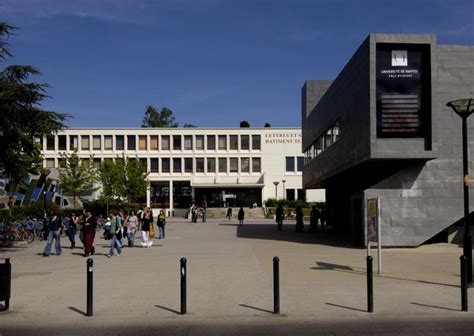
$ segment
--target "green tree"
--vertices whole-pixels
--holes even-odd
[[[105,159],[99,167],[98,172],[98,180],[101,185],[101,193],[100,197],[101,201],[107,205],[107,214],[108,212],[108,205],[120,197],[123,192],[124,179],[124,170],[121,163],[117,163],[112,159]],[[117,160],[122,160],[118,156]]]
[[[79,158],[76,150],[73,153],[69,155],[65,153],[60,154],[64,161],[63,166],[59,171],[59,175],[61,182],[61,186],[66,193],[72,194],[73,198],[73,208],[76,208],[76,201],[77,195],[83,192],[92,192],[98,189],[92,185],[97,181],[97,170],[93,162],[93,157],[87,160]]]
[[[166,107],[162,107],[159,112],[153,105],[147,105],[146,108],[145,115],[141,127],[148,128],[153,127],[162,128],[169,127],[173,128],[178,127],[178,123],[175,120],[173,113],[170,109]]]
[[[192,124],[185,123],[183,126],[185,128],[195,128],[198,127]]]
[[[125,170],[126,180],[124,196],[129,205],[133,201],[134,201],[141,197],[145,196],[149,183],[147,170],[138,159],[133,159],[127,158]]]
[[[246,128],[250,127],[250,125],[248,121],[244,120],[240,122],[240,128]]]

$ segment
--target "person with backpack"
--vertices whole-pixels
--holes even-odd
[[[118,250],[117,251],[117,255],[120,256],[122,251],[122,246],[121,242],[122,234],[122,221],[121,217],[117,212],[116,210],[112,210],[111,212],[110,210],[111,226],[110,228],[111,238],[109,254],[106,257],[111,258],[114,254],[114,249]]]
[[[159,231],[159,239],[163,239],[165,238],[165,234],[166,218],[163,210],[160,210],[160,212],[157,219],[157,224]]]

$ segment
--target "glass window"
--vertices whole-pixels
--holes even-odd
[[[117,135],[115,139],[116,141],[116,150],[124,150],[124,136],[122,135]]]
[[[161,142],[162,150],[170,150],[170,136],[168,135],[164,135],[162,136],[161,137]]]
[[[150,167],[151,165],[150,169],[152,173],[158,173],[159,171],[159,163],[158,158],[151,158],[150,161]]]
[[[207,135],[207,150],[215,150],[216,148],[215,135]]]
[[[147,150],[147,136],[145,135],[140,135],[139,138],[139,150]]]
[[[260,150],[261,148],[261,136],[259,135],[252,135],[252,150]]]
[[[332,131],[332,129],[328,129],[325,136],[325,146],[326,148],[330,146],[333,142]]]
[[[204,158],[196,158],[196,172],[201,173],[205,172],[204,171]]]
[[[196,135],[196,150],[203,150],[204,148],[204,136],[202,135]]]
[[[185,135],[184,138],[184,149],[187,150],[192,150],[193,148],[193,142],[192,135]]]
[[[99,135],[97,136],[93,136],[93,149],[96,150],[101,150],[101,136]]]
[[[150,136],[150,149],[155,151],[158,150],[158,136],[152,135],[154,136]]]
[[[134,135],[127,135],[127,149],[130,150],[136,150],[136,136]]]
[[[233,173],[237,173],[238,171],[238,158],[230,158],[229,161],[230,172]]]
[[[66,146],[67,142],[66,135],[58,135],[58,150],[66,150]]]
[[[182,145],[181,142],[181,135],[173,135],[173,150],[181,150]]]
[[[55,137],[53,136],[47,136],[46,139],[46,149],[49,150],[55,150]]]
[[[225,135],[219,135],[218,138],[218,149],[221,150],[226,150],[227,148],[227,136]]]
[[[162,172],[165,173],[169,173],[170,171],[170,159],[168,158],[162,158]]]
[[[90,140],[89,136],[83,136],[85,135],[81,136],[81,150],[89,150],[90,148]]]
[[[77,150],[78,148],[78,136],[70,136],[70,150]]]
[[[241,135],[241,145],[240,149],[243,150],[248,150],[249,148],[249,135]]]
[[[107,150],[112,150],[112,145],[113,139],[111,135],[108,135],[104,136],[104,149]]]
[[[339,127],[339,121],[338,121],[334,124],[333,129],[333,142],[335,142],[339,139],[340,135],[339,129],[340,125]]]
[[[248,158],[241,158],[241,172],[244,173],[249,173],[250,171],[250,159]]]
[[[184,160],[185,168],[185,172],[188,173],[192,173],[193,171],[193,159],[191,158],[185,158]]]
[[[297,157],[297,170],[298,172],[302,172],[304,167],[304,157],[300,156],[302,157]]]
[[[207,172],[210,173],[215,173],[216,171],[216,159],[214,158],[207,158]]]
[[[261,159],[259,158],[252,158],[252,172],[261,172]]]
[[[227,159],[225,158],[220,158],[218,159],[219,169],[219,173],[226,173],[227,171]]]
[[[173,158],[173,172],[177,173],[181,173],[182,171],[182,162],[181,158]]]
[[[286,172],[294,172],[295,168],[295,162],[294,157],[286,157]]]
[[[238,150],[238,136],[236,135],[230,135],[229,138],[230,146],[230,150]]]
[[[305,190],[303,189],[297,189],[297,199],[300,200],[301,200],[305,201],[306,199]]]
[[[55,166],[55,160],[53,159],[48,158],[47,160],[46,158],[46,168],[54,168]]]

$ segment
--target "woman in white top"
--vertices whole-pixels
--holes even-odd
[[[135,237],[138,225],[138,218],[135,213],[136,212],[132,210],[128,218],[127,225],[126,223],[127,229],[128,247],[134,247]]]

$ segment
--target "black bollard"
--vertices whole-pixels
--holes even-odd
[[[366,261],[367,259],[367,286],[368,306],[368,312],[371,313],[373,312],[373,270],[372,263],[373,259],[371,256],[367,256]]]
[[[1,264],[0,265],[0,301],[4,301],[4,308],[0,311],[5,311],[9,310],[9,305],[11,294],[11,269],[10,258],[6,258],[5,263]]]
[[[186,276],[187,278],[186,270],[186,266],[187,260],[183,256],[180,261],[180,268],[181,288],[181,314],[184,315],[187,313],[187,308],[186,303],[187,299],[186,284]]]
[[[460,258],[461,272],[461,301],[462,311],[468,311],[468,290],[467,292],[468,281],[467,260],[466,256],[462,255]]]
[[[87,312],[86,316],[93,316],[93,260],[92,258],[88,258],[86,263],[87,265]]]
[[[280,295],[279,274],[279,258],[275,256],[273,259],[273,277],[274,297],[274,314],[280,314]]]

